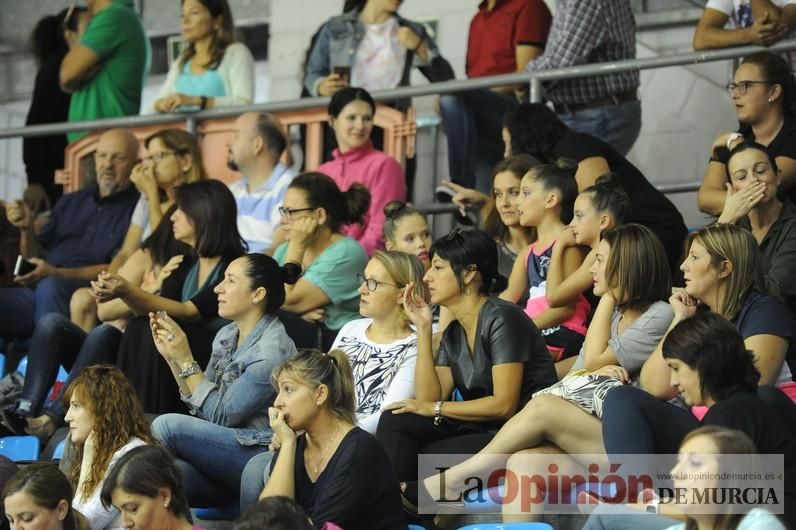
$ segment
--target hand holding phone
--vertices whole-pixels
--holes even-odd
[[[26,259],[21,255],[18,255],[15,265],[14,270],[14,276],[17,277],[24,276],[36,269],[36,265],[30,261]]]

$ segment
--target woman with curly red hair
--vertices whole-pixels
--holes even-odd
[[[140,403],[133,388],[122,372],[117,367],[109,365],[97,365],[85,369],[68,387],[64,397],[68,409],[65,419],[69,426],[69,439],[73,447],[69,459],[70,468],[68,476],[75,489],[74,507],[86,517],[94,530],[121,527],[118,509],[104,507],[100,498],[103,483],[108,472],[116,461],[128,451],[138,446],[154,442]]]

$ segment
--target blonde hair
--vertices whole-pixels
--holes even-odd
[[[272,380],[274,387],[278,388],[278,380],[281,375],[287,375],[300,381],[314,390],[323,385],[327,386],[328,396],[325,405],[337,417],[352,424],[356,424],[355,409],[355,389],[352,369],[346,353],[338,349],[332,350],[327,354],[315,349],[300,349],[272,372]]]
[[[169,149],[182,156],[191,155],[192,159],[192,166],[185,176],[185,184],[207,179],[207,175],[203,164],[201,150],[196,136],[182,129],[164,129],[158,131],[146,138],[144,143],[147,150],[152,141],[158,139]]]
[[[403,288],[411,283],[414,285],[411,293],[413,297],[420,298],[428,304],[430,297],[428,287],[423,280],[425,272],[425,268],[420,258],[414,255],[399,251],[380,251],[375,252],[372,258],[378,260],[384,267],[394,282],[401,288]],[[408,317],[404,314],[404,318],[408,321]]]
[[[731,265],[731,270],[727,277],[720,280],[726,283],[726,291],[724,299],[720,303],[720,307],[710,308],[731,321],[735,320],[749,292],[754,291],[765,292],[761,260],[758,245],[752,234],[747,230],[732,224],[714,224],[705,227],[691,234],[688,239],[688,250],[694,242],[699,243],[709,253],[711,260],[711,265],[716,268],[720,268],[722,261],[728,261]]]

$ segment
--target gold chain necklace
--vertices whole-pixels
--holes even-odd
[[[318,478],[319,474],[320,467],[323,462],[325,458],[325,455],[336,439],[340,429],[339,423],[326,446],[321,450],[319,458],[313,467],[314,474],[316,479]]]

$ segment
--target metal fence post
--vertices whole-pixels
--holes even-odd
[[[530,90],[529,99],[531,103],[541,103],[543,99],[543,90],[542,86],[541,81],[537,76],[533,76],[530,81]]]
[[[198,127],[197,119],[193,116],[187,116],[186,119],[186,128],[187,132],[192,133],[190,134],[196,135]]]

